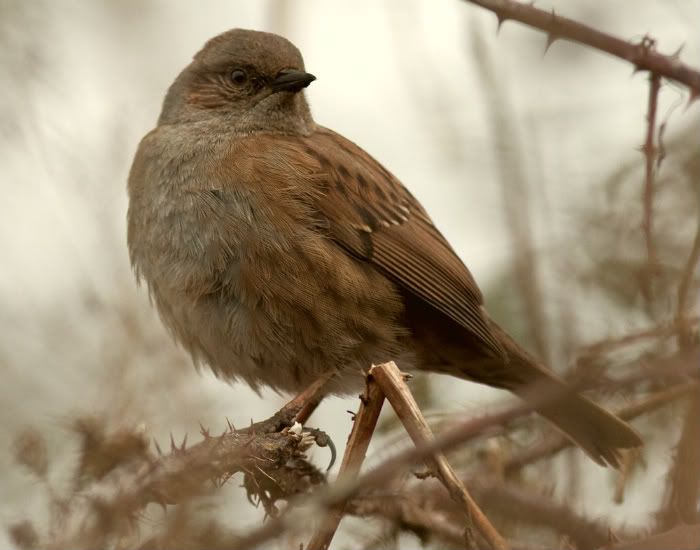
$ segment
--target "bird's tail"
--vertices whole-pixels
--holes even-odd
[[[544,406],[538,407],[537,411],[577,445],[593,460],[602,466],[609,465],[617,468],[620,464],[620,450],[642,446],[642,441],[638,434],[628,424],[585,397],[574,392],[559,380],[552,378],[545,383],[552,386],[551,395],[556,395],[553,401]],[[523,393],[516,388],[514,393],[522,395],[527,399],[527,392]]]
[[[536,410],[577,445],[593,460],[599,464],[620,467],[620,450],[642,446],[643,442],[638,433],[625,422],[587,398],[578,393],[552,372],[540,365],[503,331],[496,325],[495,329],[509,357],[508,370],[516,374],[516,382],[507,388],[526,400],[545,396],[546,404],[542,406],[537,406]],[[546,399],[551,396],[551,400]]]

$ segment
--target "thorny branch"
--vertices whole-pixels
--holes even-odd
[[[253,428],[239,431],[229,429],[223,435],[213,436],[203,429],[204,439],[199,443],[187,448],[184,441],[181,446],[172,445],[170,454],[159,456],[146,456],[130,465],[126,464],[117,468],[81,492],[84,501],[92,504],[85,508],[85,518],[82,522],[83,528],[75,533],[67,532],[51,546],[57,548],[87,548],[101,546],[103,526],[98,517],[127,521],[132,518],[149,503],[174,504],[205,494],[238,472],[249,473],[251,482],[255,487],[249,490],[251,495],[271,504],[278,498],[287,498],[309,490],[311,486],[324,481],[324,476],[306,460],[301,436],[286,432],[266,433],[257,431]]]
[[[647,37],[634,44],[575,21],[535,7],[532,3],[523,3],[510,0],[465,0],[494,12],[498,18],[499,26],[507,20],[511,19],[541,30],[547,33],[547,46],[560,39],[576,42],[610,54],[633,64],[636,70],[645,70],[683,84],[689,88],[692,100],[700,95],[700,72],[680,61],[678,52],[672,55],[664,55],[657,52],[654,47],[654,41]]]

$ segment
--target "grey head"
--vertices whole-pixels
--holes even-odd
[[[171,85],[165,98],[158,125],[185,124],[195,122],[223,123],[229,130],[242,134],[251,134],[259,132],[276,132],[294,134],[307,134],[312,131],[314,124],[302,90],[316,78],[305,71],[301,52],[290,42],[279,35],[242,29],[233,29],[210,39]]]

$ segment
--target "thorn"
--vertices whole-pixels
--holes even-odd
[[[645,53],[649,51],[654,50],[656,45],[656,40],[647,34],[642,38],[642,39],[639,45],[645,52]]]
[[[230,421],[228,418],[229,417],[226,417],[226,421],[228,426],[228,429],[230,433],[236,433],[237,431],[235,427]]]
[[[206,439],[207,439],[211,436],[210,435],[209,429],[205,428],[204,427],[201,422],[199,422],[200,430],[200,434]]]
[[[685,42],[680,45],[676,51],[668,56],[670,58],[675,61],[679,60],[680,56],[686,45]]]
[[[154,437],[153,441],[154,445],[159,456],[163,456],[163,453],[161,448],[158,443],[158,442]]]
[[[500,33],[501,28],[504,22],[506,22],[509,18],[499,13],[496,13],[497,21],[497,25],[496,34]]]
[[[554,42],[560,38],[559,36],[551,32],[547,34],[547,38],[543,54],[543,57],[547,53]]]
[[[667,120],[660,123],[657,133],[657,142],[662,143],[665,133],[668,121]]]
[[[170,451],[173,452],[177,450],[177,446],[176,446],[172,432],[170,434]]]
[[[188,435],[187,432],[184,437],[181,445],[179,449],[182,453],[183,452],[186,450],[186,447]]]
[[[687,110],[691,105],[693,103],[699,99],[700,97],[700,90],[691,89],[689,97],[687,102],[684,108],[684,111],[688,111]]]
[[[638,151],[646,156],[646,155],[650,154],[654,154],[655,150],[655,147],[651,146],[652,147],[649,146],[645,143],[637,148]]]

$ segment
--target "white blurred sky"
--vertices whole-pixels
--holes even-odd
[[[380,160],[418,196],[480,282],[487,281],[510,256],[498,184],[498,168],[486,108],[486,93],[471,53],[472,33],[479,33],[499,77],[524,154],[529,177],[543,190],[543,204],[533,203],[537,244],[552,247],[562,238],[569,209],[598,186],[612,169],[631,159],[643,139],[647,89],[645,74],[634,75],[627,64],[583,47],[557,43],[543,56],[544,38],[539,32],[508,22],[497,36],[494,15],[458,0],[420,1],[201,1],[27,2],[9,0],[0,3],[0,17],[13,10],[0,26],[1,150],[0,244],[3,254],[0,282],[1,324],[0,359],[5,388],[0,390],[2,420],[15,419],[56,429],[71,409],[100,410],[101,355],[109,342],[110,325],[86,324],[78,293],[87,287],[109,303],[125,293],[137,295],[130,277],[124,237],[126,203],[125,180],[137,141],[154,125],[166,87],[208,38],[233,26],[281,32],[302,49],[308,70],[318,77],[308,91],[315,120],[348,136]],[[553,3],[559,12],[624,38],[635,40],[647,33],[658,39],[661,52],[672,52],[684,43],[683,60],[700,66],[700,2],[693,0],[595,2],[570,0]],[[143,415],[158,434],[177,425],[190,430],[203,418],[218,426],[225,414],[240,422],[272,412],[282,400],[266,393],[264,402],[245,388],[231,387],[193,372],[183,376],[176,403],[170,402],[167,390],[153,391],[151,403],[134,405],[133,418]],[[349,425],[344,409],[355,408],[352,401],[333,400],[321,418],[338,441],[344,441]],[[465,407],[479,400],[465,385],[448,395],[446,406]],[[698,101],[687,112],[674,114],[668,132],[682,128],[698,111]],[[0,485],[29,502],[22,482],[0,477]],[[662,113],[682,95],[668,86],[662,92]],[[62,329],[60,346],[48,340],[54,329],[46,329],[45,316]],[[641,521],[643,510],[632,507],[630,520]],[[150,383],[168,375],[165,370],[149,374]],[[1,510],[0,519],[16,517],[16,511]],[[8,442],[13,433],[0,433],[0,443]],[[26,60],[37,59],[39,64],[30,71]],[[0,466],[10,461],[0,448]],[[147,302],[143,291],[138,292],[138,304]],[[154,314],[147,318],[160,331]],[[150,368],[146,357],[141,368]]]

